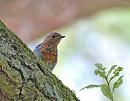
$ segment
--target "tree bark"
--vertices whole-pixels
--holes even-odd
[[[52,74],[44,64],[42,60],[38,59],[28,47],[12,32],[0,21],[0,101],[79,101],[79,100],[71,90],[62,84],[62,82],[56,78],[56,76]]]

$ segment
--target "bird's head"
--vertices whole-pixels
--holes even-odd
[[[60,43],[61,39],[65,37],[66,36],[63,36],[60,34],[56,32],[51,32],[53,33],[49,33],[46,38],[45,37],[44,43],[48,44],[49,47],[55,47]]]

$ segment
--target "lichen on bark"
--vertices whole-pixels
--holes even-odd
[[[5,26],[1,20],[0,21],[0,101],[79,101],[79,100],[71,90],[67,87],[63,85],[61,81],[56,78],[56,76],[51,73],[41,60],[37,58],[29,48],[12,32]]]

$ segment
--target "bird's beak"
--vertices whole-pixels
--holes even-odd
[[[66,36],[63,36],[60,38],[64,38]]]

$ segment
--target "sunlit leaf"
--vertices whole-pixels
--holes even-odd
[[[111,100],[113,101],[113,97],[111,92],[108,86],[109,85],[103,84],[101,86],[101,90],[104,96],[105,96]]]
[[[93,84],[86,86],[80,90],[86,89],[89,89],[94,88],[101,87],[101,85],[96,85]]]
[[[99,76],[103,78],[104,79],[105,79],[106,84],[96,85],[92,84],[85,87],[80,90],[82,90],[86,88],[87,89],[93,88],[96,87],[101,87],[101,90],[104,96],[105,96],[112,101],[113,101],[113,97],[114,89],[119,87],[123,82],[122,78],[124,77],[122,76],[119,77],[120,76],[119,75],[123,68],[121,67],[116,66],[118,65],[113,65],[108,72],[107,74],[105,70],[107,69],[101,64],[99,63],[97,64],[95,64],[97,68],[96,69],[94,73]],[[115,84],[111,83],[111,79],[112,80],[116,77],[118,77],[120,78],[115,82],[113,83]],[[111,88],[112,87],[114,88]]]
[[[111,72],[117,67],[117,65],[113,65],[110,69],[107,75],[107,78]]]
[[[123,78],[122,80],[123,76],[120,76],[118,80],[114,83],[113,90],[113,92],[115,88],[118,88],[123,82]]]
[[[106,68],[100,63],[98,63],[94,65],[96,66],[96,67],[101,70],[105,70]]]
[[[112,73],[115,74],[117,77],[118,75],[117,74],[121,71],[122,71],[123,68],[121,67],[117,67],[117,69],[114,69],[116,70]]]
[[[110,79],[109,82],[116,77],[120,75],[119,74],[122,70],[124,68],[120,67],[117,67],[113,73],[113,75]]]
[[[97,67],[97,68],[94,73],[96,74],[94,75],[97,75],[103,78],[106,78],[106,74],[105,69],[106,69],[102,64],[98,63],[94,65]]]

